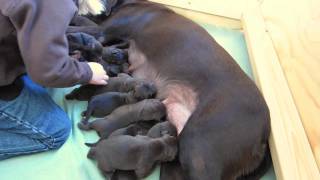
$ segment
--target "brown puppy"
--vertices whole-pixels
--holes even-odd
[[[121,170],[134,170],[136,175],[140,179],[146,177],[152,170],[155,164],[159,162],[163,162],[172,161],[176,157],[177,151],[177,142],[176,138],[168,135],[166,135],[160,138],[149,138],[151,137],[137,135],[136,137],[125,135],[119,136],[113,136],[107,139],[104,139],[98,142],[96,146],[91,148],[88,154],[88,158],[96,160],[99,168],[102,172],[107,173],[113,173],[116,169]]]
[[[156,99],[147,99],[142,101],[132,104],[121,106],[113,111],[112,113],[104,118],[99,118],[87,124],[80,123],[78,128],[85,130],[93,129],[97,131],[101,138],[107,138],[112,132],[121,128],[126,127],[131,124],[140,121],[149,121],[153,120],[160,121],[166,114],[166,109],[163,103]]]
[[[81,87],[75,89],[70,93],[66,95],[66,99],[70,100],[89,101],[93,96],[101,94],[107,92],[127,92],[132,91],[144,93],[142,92],[147,90],[151,92],[155,90],[156,88],[154,84],[144,80],[131,77],[130,75],[122,73],[119,73],[117,77],[113,77],[108,80],[108,84],[103,86],[93,85],[87,85],[79,86]]]
[[[109,137],[113,136],[124,135],[136,136],[137,135],[147,135],[149,131],[158,121],[141,121],[129,125],[129,126],[122,128],[118,129],[111,133]]]
[[[147,136],[152,138],[156,138],[164,136],[166,134],[176,137],[177,136],[177,132],[175,126],[174,126],[168,121],[163,121],[165,122],[158,123],[155,125],[148,131]]]
[[[82,112],[82,115],[84,115],[84,120],[83,118],[82,123],[86,124],[91,116],[99,117],[103,117],[110,114],[112,111],[121,106],[138,102],[139,100],[135,95],[133,92],[126,93],[114,92],[105,92],[107,93],[100,94],[92,97],[89,102],[86,110]]]

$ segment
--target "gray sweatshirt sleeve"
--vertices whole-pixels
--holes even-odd
[[[0,9],[3,14],[8,17],[15,28],[17,32],[19,48],[28,74],[34,81],[44,86],[51,87],[65,87],[72,86],[76,84],[83,84],[88,83],[92,76],[92,71],[86,62],[80,62],[68,56],[68,45],[65,33],[70,22],[76,11],[76,7],[72,0],[0,0]]]

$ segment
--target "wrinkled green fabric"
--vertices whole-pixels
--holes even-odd
[[[104,179],[97,168],[94,162],[86,158],[89,148],[84,145],[85,142],[95,142],[98,138],[95,132],[82,132],[77,127],[77,122],[79,122],[81,117],[80,114],[85,109],[87,104],[86,102],[72,101],[66,101],[63,96],[74,88],[64,88],[62,89],[50,89],[48,90],[52,97],[68,114],[73,123],[72,132],[68,140],[63,147],[58,150],[36,154],[18,157],[6,160],[0,162],[0,180],[100,180]],[[245,42],[243,34],[241,32],[213,26],[205,24],[201,24],[215,38],[218,43],[224,47],[250,77],[253,77],[247,52],[247,48]],[[158,166],[146,180],[159,180],[160,169]],[[271,180],[275,179],[273,170],[271,169],[263,178],[263,180]]]

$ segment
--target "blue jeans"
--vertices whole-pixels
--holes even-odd
[[[6,101],[0,100],[0,160],[16,156],[21,155],[45,151],[52,149],[56,149],[62,146],[69,136],[71,128],[71,121],[66,114],[50,97],[45,89],[34,83],[26,76],[22,77],[24,83],[24,87],[19,96],[15,99],[11,101]]]

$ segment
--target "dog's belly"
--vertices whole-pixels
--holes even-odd
[[[167,77],[168,72],[161,72],[155,67],[151,67],[145,55],[139,50],[135,47],[134,43],[130,42],[129,54],[130,70],[132,73],[133,77],[149,80],[151,82],[155,83],[158,89],[157,99],[164,99],[163,102],[166,107],[167,111],[167,119],[176,127],[178,134],[182,131],[189,118],[194,111],[198,102],[196,93],[191,87],[185,84],[181,83],[177,80],[168,80],[176,77]]]

